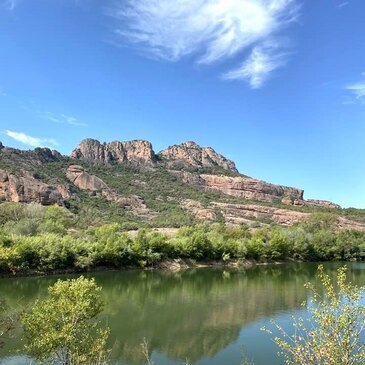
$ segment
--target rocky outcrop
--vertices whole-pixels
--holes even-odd
[[[185,199],[181,204],[183,208],[184,208],[191,213],[197,218],[206,221],[215,221],[217,217],[216,212],[211,208],[207,208],[203,206],[200,202],[193,200],[189,199]]]
[[[226,194],[251,200],[270,202],[280,201],[286,204],[295,204],[299,205],[302,204],[304,190],[299,189],[266,183],[266,182],[250,178],[242,177],[233,177],[209,175],[200,175],[204,182],[204,186],[210,189],[220,191]]]
[[[109,188],[107,184],[103,180],[96,176],[88,173],[81,165],[72,165],[67,168],[66,174],[67,178],[75,184],[80,189],[95,193],[95,192],[99,192],[102,197],[109,201],[120,205],[130,210],[137,215],[144,218],[151,218],[157,215],[149,209],[148,209],[143,199],[138,196],[125,197],[120,195],[115,191]]]
[[[182,205],[186,210],[195,215],[196,218],[203,220],[215,220],[217,212],[221,213],[226,223],[235,224],[240,224],[242,223],[249,224],[253,222],[275,223],[284,226],[290,226],[298,222],[306,220],[310,215],[310,213],[299,212],[286,209],[282,209],[251,204],[236,204],[217,202],[213,202],[204,208],[200,202],[192,200],[187,200],[182,202]]]
[[[241,204],[213,203],[213,206],[221,211],[227,223],[231,223],[236,224],[245,223],[249,220],[256,220],[260,222],[264,222],[269,223],[273,222],[282,226],[290,226],[298,222],[308,219],[310,213],[301,212],[285,209],[255,205],[256,204],[249,204],[247,205]]]
[[[101,179],[94,175],[89,174],[82,166],[76,165],[71,165],[67,170],[66,174],[67,178],[71,181],[78,187],[83,190],[95,191],[99,191],[104,189],[108,189],[108,187]]]
[[[99,141],[92,139],[84,139],[70,155],[71,158],[78,159],[94,163],[107,163],[114,162],[122,164],[143,165],[149,166],[155,164],[156,157],[150,142],[142,140],[138,140],[123,142],[116,141],[108,143],[100,143]]]
[[[172,174],[181,178],[185,183],[206,189],[219,191],[225,194],[250,200],[254,200],[268,202],[281,202],[285,204],[304,205],[303,195],[304,191],[300,189],[271,184],[258,180],[246,177],[232,177],[221,175],[211,175],[205,174],[195,175],[189,172],[171,171]]]
[[[34,152],[36,158],[40,159],[43,162],[53,161],[57,160],[63,156],[58,152],[59,151],[48,149],[50,148],[43,148],[37,147],[39,148],[35,148],[33,152]]]
[[[0,170],[0,200],[6,201],[28,203],[35,202],[44,205],[51,205],[55,204],[62,205],[65,199],[69,199],[71,195],[67,185],[49,185],[35,178],[31,174],[24,172],[23,176],[17,176],[4,170]]]
[[[305,205],[310,206],[320,207],[331,208],[341,208],[341,206],[332,202],[324,200],[320,200],[308,199],[305,201]]]
[[[252,204],[235,204],[219,202],[211,202],[208,206],[204,207],[200,202],[192,200],[186,200],[181,203],[182,207],[191,213],[197,218],[206,221],[215,221],[218,212],[220,212],[224,218],[225,222],[231,224],[250,224],[255,223],[262,225],[273,223],[286,227],[291,226],[297,223],[306,221],[311,215],[311,213],[297,211],[286,209],[263,206]],[[336,226],[338,230],[351,229],[361,231],[365,231],[365,223],[358,222],[342,217],[337,218]]]
[[[175,168],[179,166],[184,167],[189,166],[202,168],[212,168],[217,167],[231,172],[238,173],[237,169],[234,162],[217,153],[215,150],[210,147],[201,147],[194,142],[186,142],[181,144],[172,146],[160,152],[159,157],[166,162],[169,167]]]

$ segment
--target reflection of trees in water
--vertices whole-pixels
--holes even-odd
[[[114,357],[130,362],[140,362],[139,345],[144,336],[150,343],[150,350],[156,350],[170,357],[195,361],[203,356],[211,356],[225,347],[237,338],[242,326],[261,317],[269,316],[278,311],[298,308],[305,298],[304,282],[308,280],[310,273],[295,273],[296,269],[270,268],[266,267],[247,270],[245,272],[213,270],[188,271],[177,274],[143,273],[139,276],[130,276],[119,282],[116,276],[103,285],[105,289],[108,284],[108,313],[111,318],[118,318],[118,321],[111,321],[112,340],[116,339],[117,343],[114,347]]]
[[[102,285],[106,303],[105,314],[111,330],[110,345],[113,345],[113,358],[130,363],[142,363],[140,342],[145,338],[149,341],[150,350],[162,353],[169,357],[194,361],[204,356],[212,356],[237,339],[242,326],[263,317],[269,317],[280,311],[297,309],[305,299],[306,292],[303,286],[306,281],[314,281],[317,264],[294,265],[265,266],[239,271],[226,271],[210,269],[184,271],[179,273],[159,272],[111,272],[95,274],[98,284]],[[18,302],[21,295],[29,302],[46,293],[46,288],[54,282],[55,278],[0,280],[0,293],[5,293],[9,304]],[[365,275],[364,266],[356,268],[354,263],[354,269],[351,273],[351,281],[359,283],[364,280]],[[12,351],[21,344],[17,340],[11,345]],[[329,270],[335,265],[328,265]]]

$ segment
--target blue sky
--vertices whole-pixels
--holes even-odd
[[[224,155],[234,160],[242,173],[271,182],[303,188],[306,197],[332,200],[344,206],[365,207],[365,24],[365,2],[361,0],[324,0],[320,1],[284,0],[0,0],[0,139],[5,145],[28,149],[38,145],[49,146],[67,154],[84,138],[91,137],[104,141],[138,139],[150,139],[156,151],[176,143],[193,140],[204,146],[211,146]]]

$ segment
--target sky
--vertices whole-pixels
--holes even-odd
[[[305,189],[305,198],[330,200],[347,207],[365,208],[365,23],[365,1],[359,0],[98,0],[0,0],[0,140],[5,145],[23,149],[46,146],[68,155],[82,139],[90,137],[103,141],[145,139],[151,141],[156,152],[171,145],[192,140],[203,146],[209,146],[234,161],[241,173],[270,182]]]

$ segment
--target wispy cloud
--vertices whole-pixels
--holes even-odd
[[[11,138],[26,145],[33,147],[48,147],[52,146],[54,147],[58,145],[57,141],[54,139],[43,138],[35,137],[28,135],[22,132],[17,132],[9,130],[6,130],[6,134]]]
[[[80,122],[77,118],[63,114],[58,115],[47,111],[45,112],[41,112],[39,113],[42,118],[50,121],[56,123],[74,125],[72,126],[84,127],[88,127],[87,123]]]
[[[348,3],[350,2],[347,1],[343,2],[337,5],[337,8],[340,9],[341,9],[346,6],[350,4]]]
[[[231,71],[225,74],[224,79],[247,79],[254,88],[262,86],[268,75],[278,67],[284,65],[280,41],[274,38],[280,30],[297,19],[299,9],[297,0],[145,0],[116,0],[114,7],[107,13],[120,21],[120,25],[115,32],[120,43],[126,43],[134,45],[154,58],[172,61],[177,61],[186,56],[195,55],[198,63],[207,64],[225,60],[235,55],[251,50],[250,55],[239,69]],[[249,76],[250,70],[255,69],[255,63],[260,69],[260,76],[256,76],[261,81],[254,81],[255,77]],[[275,39],[276,47],[268,47],[264,44]]]
[[[19,2],[21,0],[3,0],[3,4],[6,8],[10,10],[14,10],[14,9]]]
[[[273,44],[265,44],[254,47],[250,55],[239,68],[228,72],[223,75],[223,79],[230,80],[247,80],[250,84],[252,88],[257,89],[263,86],[273,71],[280,67],[284,67],[288,59],[288,53],[277,53],[277,45]]]
[[[346,104],[353,103],[365,104],[365,81],[361,81],[347,86],[344,88],[350,92],[352,96],[350,100],[347,100]]]

